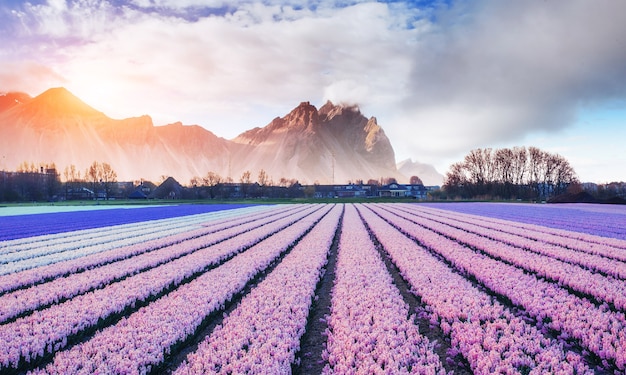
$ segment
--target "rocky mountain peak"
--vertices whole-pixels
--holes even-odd
[[[326,121],[332,120],[335,117],[345,115],[358,116],[362,116],[358,105],[347,105],[341,104],[337,105],[333,104],[329,99],[319,110],[319,117]]]
[[[305,130],[306,129],[311,129],[316,126],[319,122],[319,117],[317,108],[313,105],[308,102],[302,102],[286,116],[282,119],[284,123],[288,128]]]
[[[63,87],[51,88],[28,102],[24,107],[28,107],[29,110],[34,110],[38,111],[40,115],[52,118],[75,116],[88,117],[100,117],[104,115],[87,104]]]

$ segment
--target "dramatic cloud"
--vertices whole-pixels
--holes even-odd
[[[405,125],[421,129],[421,136],[413,139],[407,148],[441,156],[472,147],[484,147],[521,138],[525,135],[539,130],[553,132],[572,125],[581,109],[616,100],[624,100],[626,91],[626,24],[620,21],[618,14],[626,14],[626,3],[605,1],[595,2],[578,1],[558,2],[529,1],[525,2],[476,2],[464,4],[460,9],[444,12],[431,33],[421,37],[416,50],[411,79],[411,96],[405,101],[403,114]],[[453,140],[437,143],[436,139]]]
[[[223,137],[231,137],[252,126],[261,126],[307,99],[320,106],[326,100],[360,105],[365,115],[375,115],[395,145],[398,160],[409,157],[436,165],[441,172],[473,148],[515,144],[552,134],[557,137],[576,123],[582,111],[603,111],[608,104],[623,103],[626,97],[626,25],[621,18],[626,12],[626,2],[601,0],[499,2],[495,1],[424,2],[322,1],[280,1],[128,0],[50,0],[46,2],[10,2],[0,7],[0,45],[0,90],[22,90],[36,95],[51,86],[64,86],[114,118],[150,114],[158,125],[175,121],[200,124]],[[562,153],[573,153],[573,145]]]

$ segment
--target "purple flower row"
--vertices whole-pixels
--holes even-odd
[[[507,224],[492,224],[488,227],[470,222],[453,216],[441,216],[424,207],[415,209],[415,206],[408,206],[408,209],[402,211],[407,212],[425,219],[456,228],[466,232],[476,234],[491,240],[527,250],[537,254],[543,255],[569,263],[575,264],[594,272],[599,272],[617,278],[626,279],[626,263],[621,261],[603,256],[595,255],[588,252],[574,250],[568,242],[577,242],[570,239],[562,238],[559,245],[529,238],[525,235],[509,233]],[[619,253],[624,251],[613,248],[613,253]]]
[[[574,204],[542,205],[535,204],[495,203],[435,203],[428,206],[458,212],[472,214],[547,227],[619,239],[626,240],[626,206],[620,205]]]
[[[196,351],[188,356],[186,361],[176,370],[175,374],[236,373],[254,373],[289,374],[300,344],[300,339],[305,331],[308,315],[322,267],[326,264],[327,258],[342,210],[340,206],[336,207],[304,237],[272,272],[242,300],[240,304],[208,338],[200,344]]]
[[[178,238],[174,244],[169,237],[158,243],[152,243],[155,250],[146,252],[130,258],[59,278],[43,284],[38,284],[29,288],[16,290],[10,293],[0,296],[0,323],[29,311],[37,309],[41,306],[57,303],[96,288],[102,288],[114,281],[157,266],[251,230],[276,220],[275,216],[266,216],[257,220],[243,224],[216,231],[212,230],[208,233],[198,236],[188,236],[184,239]],[[287,212],[281,216],[288,216]]]
[[[324,374],[384,374],[419,373],[446,374],[438,357],[434,352],[432,345],[419,331],[418,327],[413,323],[414,317],[409,311],[384,264],[354,206],[347,204],[342,226],[335,275],[335,283],[332,294],[331,314],[328,321],[328,337],[327,348],[323,356],[329,361],[323,371]]]
[[[7,275],[0,275],[0,294],[40,283],[44,281],[65,276],[110,263],[125,259],[166,246],[172,246],[190,239],[207,235],[211,233],[244,224],[257,219],[271,215],[282,214],[294,209],[298,209],[296,205],[288,209],[275,207],[268,211],[246,213],[239,218],[228,218],[214,222],[204,227],[162,238],[152,240],[103,252],[86,255],[82,257]]]
[[[505,261],[526,270],[570,288],[578,292],[591,296],[598,301],[612,303],[616,308],[626,311],[626,281],[605,276],[566,262],[536,253],[473,233],[450,226],[453,221],[448,219],[446,226],[441,220],[435,221],[407,213],[394,208],[392,212],[396,215],[406,218],[417,224],[479,250],[499,260]],[[578,262],[583,264],[588,268],[598,267],[591,262],[586,263],[579,258]],[[562,252],[574,252],[563,248]],[[603,264],[598,261],[598,266]],[[606,271],[610,272],[608,266]],[[570,254],[570,259],[574,256]]]
[[[88,328],[95,326],[110,315],[121,313],[126,309],[131,308],[139,301],[143,301],[179,284],[186,279],[255,244],[261,239],[271,235],[306,217],[319,207],[308,207],[308,209],[283,219],[271,223],[182,257],[170,262],[99,289],[76,297],[63,303],[38,311],[0,327],[0,366],[17,366],[21,359],[28,361],[59,349],[65,346],[67,337],[76,335]]]
[[[623,313],[611,312],[605,305],[597,306],[588,300],[574,295],[558,285],[544,280],[519,268],[501,262],[479,253],[475,252],[463,245],[380,208],[375,208],[378,213],[429,248],[444,257],[462,273],[470,275],[487,288],[497,294],[505,297],[515,305],[523,308],[527,314],[541,324],[546,324],[550,329],[561,332],[561,338],[575,338],[581,346],[596,354],[601,359],[606,361],[605,365],[614,365],[622,372],[626,367],[626,319]]]
[[[72,230],[70,227],[67,232],[35,236],[3,241],[0,242],[0,254],[23,253],[33,249],[40,249],[44,246],[49,247],[55,246],[66,250],[70,250],[84,246],[85,241],[88,244],[90,240],[109,238],[114,235],[110,232],[115,231],[121,235],[127,233],[131,234],[141,229],[146,230],[151,230],[170,225],[176,226],[185,224],[192,225],[240,214],[245,211],[264,209],[268,209],[270,206],[258,206],[241,209],[218,211],[211,213],[191,215],[136,223],[131,223],[91,229],[79,230]],[[65,247],[60,247],[60,245],[65,245]]]
[[[195,332],[205,318],[214,312],[224,308],[225,303],[244,288],[253,277],[265,268],[317,222],[331,207],[316,206],[309,209],[290,225],[280,227],[274,226],[272,233],[280,232],[262,241],[213,270],[206,272],[195,279],[121,320],[116,324],[102,330],[89,340],[56,354],[52,363],[45,367],[31,372],[35,374],[87,374],[98,373],[135,374],[146,373],[163,362],[171,347],[183,341]],[[258,239],[264,238],[259,233],[255,233]],[[245,246],[243,241],[238,246]]]
[[[420,206],[407,204],[404,207],[413,212],[426,212],[434,216],[439,216],[488,229],[520,236],[543,243],[560,246],[577,251],[622,261],[626,261],[626,240],[621,240],[610,238],[602,237],[556,229],[552,229],[535,225],[519,223],[498,219],[494,219],[478,216],[447,211]]]
[[[462,354],[476,373],[517,373],[532,369],[533,373],[592,373],[584,364],[579,356],[573,353],[564,353],[561,343],[543,336],[540,331],[512,313],[502,305],[472,285],[467,279],[456,273],[425,249],[384,221],[381,217],[417,237],[432,249],[448,249],[453,242],[419,227],[414,224],[378,207],[368,206],[372,211],[366,208],[360,208],[361,213],[377,238],[389,254],[405,279],[410,283],[413,292],[420,297],[432,312],[431,320],[439,325],[445,334],[450,336],[453,348]],[[454,263],[457,258],[448,258]]]
[[[180,205],[154,206],[137,208],[127,207],[87,211],[65,212],[11,216],[0,216],[0,241],[79,230],[155,220],[240,208],[250,206],[242,204],[212,204],[210,205]]]

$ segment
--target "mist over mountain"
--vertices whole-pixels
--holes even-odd
[[[180,122],[156,127],[149,115],[118,120],[112,119],[82,101],[64,88],[52,88],[34,98],[22,93],[0,93],[0,169],[15,170],[22,162],[47,163],[54,162],[61,173],[66,166],[75,165],[79,171],[84,171],[93,161],[108,162],[118,174],[118,180],[148,179],[157,180],[162,176],[171,176],[186,184],[193,176],[203,176],[212,171],[237,182],[244,171],[250,171],[253,181],[262,168],[276,182],[281,178],[296,179],[303,183],[338,183],[384,177],[395,177],[401,182],[408,182],[408,176],[397,170],[393,147],[375,117],[367,118],[355,107],[338,106],[328,102],[319,109],[305,101],[283,117],[277,117],[267,125],[249,130],[229,141],[198,125],[184,125]],[[427,185],[431,177],[419,175]]]

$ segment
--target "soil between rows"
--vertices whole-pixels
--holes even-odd
[[[310,313],[307,322],[305,332],[301,338],[300,346],[300,350],[297,355],[296,364],[292,366],[292,373],[296,375],[319,374],[321,373],[326,363],[322,358],[322,354],[326,346],[327,341],[326,330],[328,328],[327,319],[330,315],[331,308],[332,290],[334,285],[337,253],[343,220],[343,212],[342,212],[329,253],[326,266],[322,270],[323,274],[317,286],[314,299],[310,309]]]

